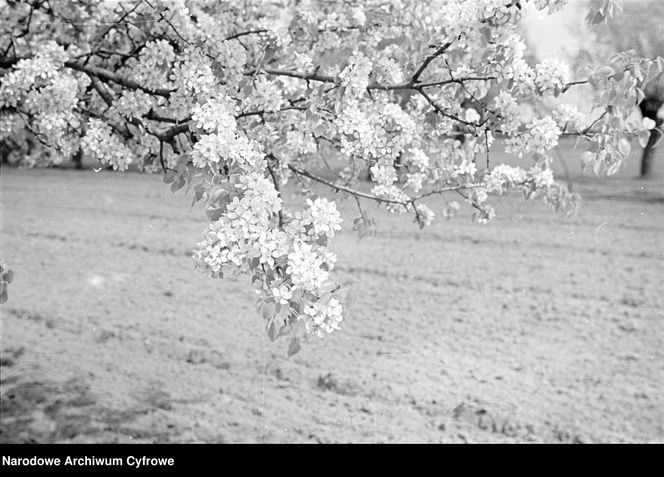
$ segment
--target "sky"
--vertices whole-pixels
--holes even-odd
[[[540,59],[551,57],[567,60],[575,53],[581,43],[587,35],[588,29],[584,23],[586,13],[585,0],[570,0],[569,4],[560,11],[550,15],[546,15],[531,9],[524,9],[523,23],[526,29],[526,36]]]

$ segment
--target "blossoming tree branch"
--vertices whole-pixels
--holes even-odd
[[[323,190],[353,198],[359,210],[352,228],[367,234],[374,222],[363,207],[373,201],[395,213],[410,214],[421,228],[430,225],[436,215],[450,216],[465,204],[479,222],[490,220],[495,215],[488,198],[514,188],[528,198],[541,197],[554,209],[570,214],[579,198],[553,179],[550,153],[562,136],[576,136],[586,144],[580,158],[597,171],[617,172],[634,138],[647,142],[652,124],[633,114],[643,97],[642,86],[662,71],[663,61],[617,54],[609,65],[573,77],[565,63],[551,58],[532,65],[525,59],[526,45],[517,32],[523,8],[533,8],[547,14],[565,6],[565,0],[466,0],[262,1],[152,0],[112,1],[0,0],[4,19],[0,27],[0,140],[14,151],[22,151],[28,159],[55,163],[82,153],[122,172],[130,166],[149,172],[161,172],[173,191],[189,186],[194,202],[203,202],[210,222],[193,256],[199,267],[215,278],[234,271],[249,274],[260,295],[259,305],[270,337],[290,336],[290,353],[299,350],[301,340],[337,330],[344,314],[343,288],[333,280],[336,257],[327,246],[343,224],[334,202],[313,192]],[[568,105],[526,120],[519,105],[536,104],[585,83],[597,89],[595,109],[582,112]],[[495,137],[501,137],[507,154],[533,158],[529,169],[492,163],[491,150]],[[289,191],[300,190],[301,211],[287,210],[281,197],[287,185]],[[332,157],[346,166],[331,179],[318,171]],[[595,2],[594,21],[609,15],[613,0]],[[368,189],[361,182],[368,168],[372,182]]]

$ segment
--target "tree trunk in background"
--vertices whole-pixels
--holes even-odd
[[[83,169],[82,158],[82,151],[79,149],[74,155],[72,159],[75,165],[75,169]]]
[[[663,134],[661,129],[653,129],[650,136],[649,140],[643,151],[642,159],[641,164],[641,177],[648,177],[652,175],[653,171],[653,165],[656,151],[655,144],[660,140],[660,136]]]
[[[9,149],[4,143],[0,143],[0,164],[7,164],[9,163],[8,158],[9,153]]]
[[[649,140],[643,151],[641,165],[641,177],[647,177],[651,175],[653,171],[653,165],[655,154],[655,146],[663,133],[661,127],[664,120],[658,116],[658,112],[664,103],[661,98],[655,97],[647,97],[640,103],[639,107],[644,118],[652,119],[656,124],[657,130],[652,130]]]

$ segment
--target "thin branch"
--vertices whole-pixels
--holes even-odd
[[[272,68],[263,68],[259,70],[272,76],[284,76],[302,79],[309,81],[314,81],[337,84],[340,84],[340,81],[331,76],[324,75],[320,75],[316,73],[303,73],[294,71],[274,69]],[[254,69],[244,73],[245,75],[250,76],[254,75],[259,69]]]
[[[238,33],[225,38],[226,41],[236,39],[240,37],[252,34],[257,34],[266,33],[269,31],[265,29],[258,29],[256,30],[251,30],[243,32]]]
[[[92,48],[93,53],[97,48],[99,44],[109,32],[115,28],[121,23],[141,5],[142,1],[143,0],[139,0],[134,6],[134,7],[129,10],[124,12],[124,13],[118,20],[107,27],[103,32],[104,33],[99,34],[96,41]]]
[[[464,120],[443,110],[429,95],[422,90],[418,88],[416,89],[434,109],[437,112],[443,116],[469,126],[472,126],[476,128],[482,125]]]
[[[285,107],[277,110],[271,111],[266,110],[250,111],[240,113],[236,116],[236,119],[257,115],[262,116],[266,114],[275,114],[280,112],[292,110],[301,111],[305,111],[309,108],[300,106],[291,106],[289,107]]]
[[[417,83],[421,75],[433,60],[446,52],[452,44],[450,41],[444,44],[431,54],[427,56],[423,62],[413,75],[411,79],[411,83]]]
[[[292,164],[288,164],[289,169],[296,174],[303,177],[306,177],[314,181],[325,185],[337,191],[340,191],[348,193],[355,197],[361,197],[383,203],[390,203],[400,205],[407,207],[409,202],[400,201],[382,198],[361,192],[339,184],[336,184],[302,169],[298,168]]]
[[[281,198],[281,189],[279,179],[272,163],[271,160],[278,164],[278,160],[273,154],[267,154],[267,167],[269,172],[275,188],[279,197]],[[282,228],[284,224],[284,220],[282,210],[279,210],[278,215],[279,224],[279,228]]]

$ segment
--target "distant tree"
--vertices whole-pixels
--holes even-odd
[[[620,2],[603,2],[610,8],[617,10],[615,14],[605,22],[601,12],[587,18],[590,23],[599,23],[596,27],[596,41],[589,44],[581,53],[585,57],[597,57],[601,61],[604,56],[632,50],[639,57],[652,58],[664,55],[664,0],[624,0]],[[660,74],[652,78],[643,88],[643,96],[640,101],[639,106],[642,116],[655,122],[656,127],[647,139],[642,140],[644,146],[641,163],[641,177],[652,176],[656,149],[661,142],[664,132],[664,118],[663,114],[664,96],[664,75]],[[594,0],[590,3],[598,4],[598,0]]]

